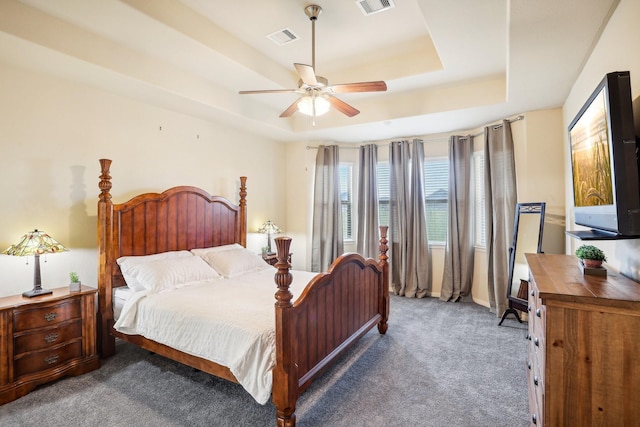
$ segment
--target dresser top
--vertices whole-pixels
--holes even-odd
[[[578,258],[572,255],[550,254],[525,254],[529,266],[542,299],[553,299],[569,301],[576,301],[587,300],[592,303],[609,305],[614,304],[621,304],[625,305],[640,302],[640,284],[611,270],[607,270],[607,277],[585,275],[580,271]]]

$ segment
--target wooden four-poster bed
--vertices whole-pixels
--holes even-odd
[[[386,227],[381,227],[380,255],[378,260],[364,258],[357,254],[345,254],[336,259],[327,272],[315,275],[294,300],[289,287],[293,279],[287,259],[291,238],[276,238],[278,261],[273,271],[276,288],[273,312],[275,329],[275,365],[272,370],[272,398],[277,410],[277,426],[294,426],[296,403],[299,395],[346,350],[375,325],[381,334],[386,334],[389,309],[389,294]],[[148,255],[237,244],[246,247],[246,177],[240,177],[239,201],[237,205],[222,197],[212,196],[202,189],[189,186],[174,187],[161,193],[140,194],[123,203],[112,203],[110,167],[111,160],[101,159],[100,193],[98,202],[99,286],[98,315],[99,346],[102,357],[114,355],[116,337],[176,361],[230,381],[239,382],[228,367],[139,335],[120,332],[114,329],[114,289],[128,286],[117,260],[122,257],[143,257]]]

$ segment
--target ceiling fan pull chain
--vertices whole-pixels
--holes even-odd
[[[316,96],[317,96],[315,91],[316,90],[312,91],[312,126],[315,127],[316,109]]]

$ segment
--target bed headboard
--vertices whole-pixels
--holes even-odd
[[[132,255],[145,255],[168,251],[193,249],[237,243],[246,247],[246,177],[240,177],[239,204],[235,205],[225,198],[218,196],[212,196],[204,190],[190,186],[173,187],[161,193],[146,193],[138,195],[121,204],[113,204],[110,192],[112,186],[110,172],[111,159],[101,159],[100,192],[98,204],[99,287],[100,308],[105,310],[102,316],[108,316],[107,312],[111,311],[112,288],[126,285],[116,262],[118,257]]]

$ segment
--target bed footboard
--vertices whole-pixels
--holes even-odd
[[[275,278],[278,289],[276,296],[276,364],[274,371],[273,398],[277,411],[277,425],[282,426],[295,426],[295,407],[298,396],[346,350],[362,336],[376,325],[381,334],[386,333],[389,310],[389,294],[386,227],[381,227],[380,260],[366,259],[357,254],[347,254],[340,257],[331,265],[328,272],[316,275],[293,304],[289,289],[292,279],[287,260],[291,239],[286,237],[276,238],[278,254],[277,271]]]

